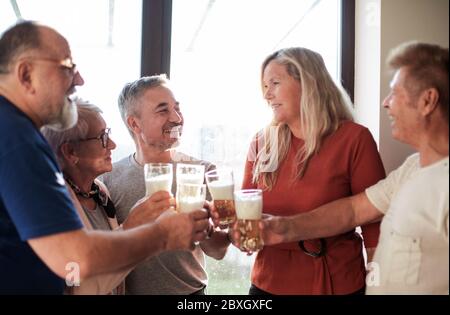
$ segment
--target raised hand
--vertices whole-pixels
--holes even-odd
[[[262,221],[260,222],[260,226],[262,233],[262,237],[265,245],[273,245],[286,242],[286,238],[288,230],[289,220],[287,217],[274,216],[266,214],[263,214]]]
[[[208,200],[205,204],[205,208],[208,209],[211,219],[214,225],[214,227],[218,227],[222,230],[226,229],[233,224],[228,225],[224,225],[220,224],[219,213],[215,207],[213,202],[208,202]]]
[[[152,222],[161,215],[161,213],[168,209],[172,206],[175,206],[175,201],[169,193],[165,191],[160,191],[155,193],[149,197],[145,197],[139,200],[131,210],[126,220],[124,221],[123,225],[123,229],[132,228],[142,224]]]
[[[197,210],[187,213],[178,213],[172,209],[168,209],[161,214],[156,220],[155,222],[163,231],[165,236],[167,235],[164,246],[166,250],[176,250],[187,249],[191,250],[195,248],[194,243],[202,241],[206,238],[209,225],[209,219],[208,212],[204,209]]]

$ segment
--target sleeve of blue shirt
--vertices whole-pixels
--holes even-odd
[[[82,224],[74,207],[64,183],[63,177],[49,146],[43,142],[30,142],[21,144],[13,148],[8,148],[6,154],[2,154],[0,166],[0,193],[8,213],[16,228],[22,241],[43,236],[74,230],[82,228]]]

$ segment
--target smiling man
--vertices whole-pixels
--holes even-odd
[[[265,244],[273,244],[324,237],[344,232],[354,227],[382,219],[380,238],[373,261],[377,266],[375,275],[380,281],[375,285],[367,285],[367,294],[449,294],[449,160],[448,156],[449,144],[449,61],[448,49],[429,44],[412,42],[401,45],[392,51],[388,59],[388,64],[395,72],[391,85],[391,91],[383,103],[392,121],[392,134],[394,138],[411,146],[419,152],[407,158],[403,165],[393,172],[386,178],[357,195],[332,202],[304,214],[288,217],[267,217],[263,224]]]
[[[84,81],[72,60],[68,41],[54,29],[29,21],[23,21],[8,29],[0,38],[0,294],[63,294],[65,279],[77,284],[93,276],[121,271],[165,250],[189,249],[193,242],[203,240],[208,226],[208,213],[200,210],[186,215],[166,212],[155,220],[147,218],[141,226],[124,231],[89,231],[84,228],[71,200],[55,156],[48,143],[40,132],[41,127],[47,125],[59,130],[70,128],[77,121],[76,108],[68,98]],[[155,209],[152,199],[148,198],[134,207],[151,212]]]
[[[169,82],[164,75],[141,78],[126,85],[119,96],[119,108],[123,120],[135,143],[136,152],[114,164],[112,172],[105,174],[102,178],[110,192],[117,210],[118,223],[124,222],[129,213],[130,206],[145,195],[144,164],[149,163],[187,163],[204,165],[206,171],[210,170],[215,167],[209,162],[196,159],[175,150],[182,132],[184,122],[179,103],[169,86]],[[183,295],[194,294],[204,294],[207,281],[204,253],[216,259],[223,259],[229,244],[226,232],[218,231],[213,233],[211,238],[202,242],[192,251],[174,251],[157,256],[141,264],[129,274],[126,280],[126,294],[179,294]],[[174,179],[172,191],[175,196],[176,181]]]

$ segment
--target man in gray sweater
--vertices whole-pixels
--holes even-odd
[[[112,198],[117,210],[119,224],[127,218],[130,206],[145,195],[144,164],[149,163],[175,163],[200,164],[205,166],[205,172],[215,167],[209,162],[196,159],[171,149],[177,145],[184,121],[177,101],[168,85],[168,81],[164,75],[145,77],[125,85],[119,97],[119,107],[122,118],[130,133],[135,143],[136,152],[113,164],[113,171],[104,175],[102,179],[110,191]],[[126,279],[126,294],[204,294],[207,283],[204,253],[218,260],[223,258],[230,243],[225,231],[214,231],[212,228],[210,238],[198,244],[193,251],[171,251],[154,257],[142,263],[135,268]],[[174,179],[172,191],[175,196],[176,181]]]

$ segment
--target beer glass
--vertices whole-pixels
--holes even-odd
[[[191,212],[195,210],[202,209],[204,205],[206,196],[206,185],[202,184],[179,183],[177,186],[176,197],[177,211],[180,213],[186,212]],[[194,242],[194,245],[198,245],[200,242]]]
[[[205,167],[204,165],[192,164],[186,164],[178,163],[176,166],[176,176],[177,184],[187,183],[192,184],[199,184],[197,185],[203,184],[204,180],[204,175]]]
[[[240,239],[241,248],[247,251],[255,252],[263,248],[263,243],[259,223],[261,221],[263,204],[262,197],[262,190],[258,189],[251,189],[247,190],[239,190],[234,193],[237,219],[237,228],[241,234]]]
[[[177,185],[176,199],[177,205],[177,212],[190,212],[194,210],[202,209],[204,205],[206,194],[206,186],[203,184],[196,184],[182,183]]]
[[[210,171],[205,174],[206,181],[210,192],[213,199],[215,209],[216,209],[219,215],[219,222],[221,226],[226,226],[235,221],[236,217],[235,209],[234,196],[233,198],[234,186],[233,173],[232,169],[223,167],[215,170]]]
[[[148,163],[144,165],[144,172],[146,188],[146,196],[150,196],[158,191],[168,191],[171,195],[173,176],[173,168],[172,164],[168,163]]]

